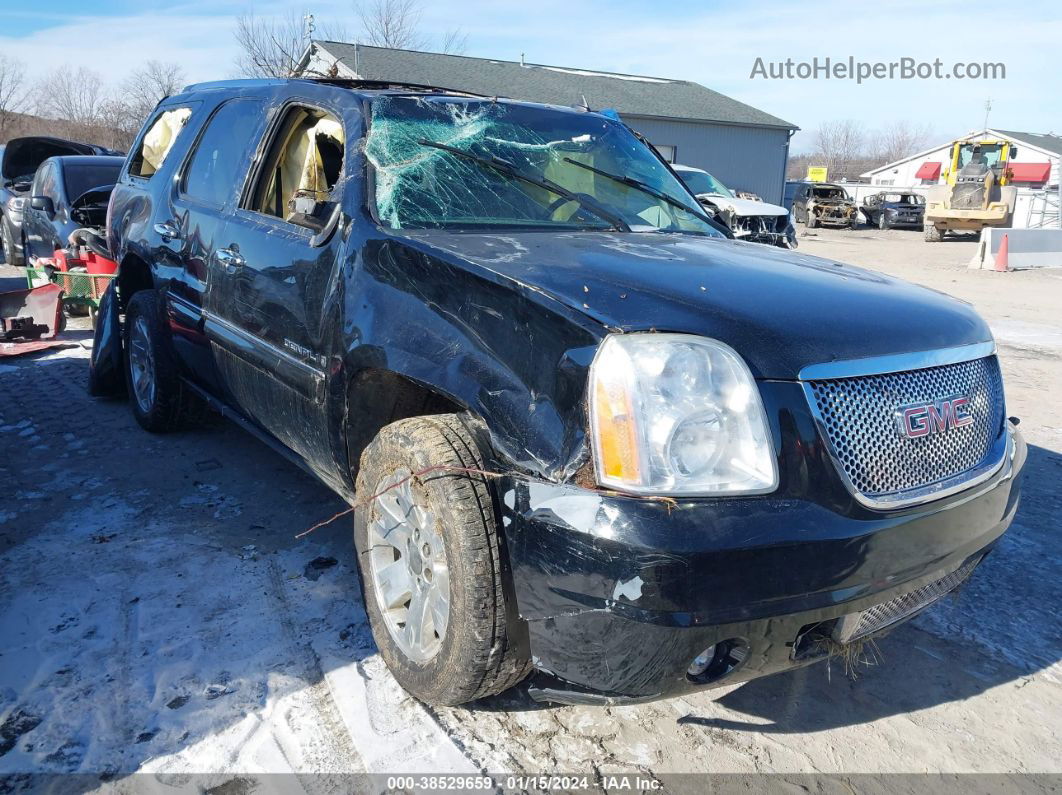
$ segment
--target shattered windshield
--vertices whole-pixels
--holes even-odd
[[[486,228],[613,229],[625,226],[634,231],[673,231],[717,235],[718,231],[694,211],[687,211],[651,193],[656,192],[687,206],[693,203],[690,196],[657,158],[620,123],[595,114],[488,100],[447,97],[388,96],[375,99],[364,153],[375,168],[375,199],[378,218],[392,228]],[[644,185],[624,184],[612,177],[633,178]]]

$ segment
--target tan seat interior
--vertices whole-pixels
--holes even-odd
[[[254,195],[251,209],[257,212],[289,220],[294,213],[294,199],[304,197],[312,198],[316,202],[329,201],[341,174],[345,139],[342,125],[329,114],[305,108],[298,108],[291,111],[271,152],[271,156]]]
[[[179,108],[161,113],[144,137],[141,146],[139,169],[136,174],[143,177],[150,177],[158,171],[175,142],[181,130],[191,115],[191,108]]]

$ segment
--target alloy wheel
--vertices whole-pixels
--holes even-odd
[[[445,637],[449,616],[450,589],[446,552],[435,514],[414,495],[413,479],[407,470],[397,470],[377,484],[374,516],[368,527],[369,556],[372,584],[381,615],[394,642],[409,659],[416,662],[426,662],[437,654]]]

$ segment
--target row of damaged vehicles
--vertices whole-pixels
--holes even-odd
[[[125,154],[96,145],[43,136],[14,138],[0,148],[0,232],[5,262],[10,265],[52,264],[58,252],[70,245],[70,235],[78,228],[102,230],[109,198],[124,160]]]
[[[922,228],[925,214],[925,198],[919,194],[908,191],[882,191],[866,196],[861,204],[857,204],[842,185],[834,183],[799,183],[794,193],[792,214],[795,220],[804,223],[808,230],[821,226],[828,226],[857,229],[863,220],[868,224],[883,230],[896,227]]]
[[[923,227],[926,204],[924,196],[910,191],[882,191],[865,197],[862,204],[857,204],[842,185],[831,183],[801,183],[794,194],[792,212],[781,206],[737,194],[707,171],[683,165],[674,165],[673,169],[678,177],[697,198],[700,205],[712,218],[732,232],[735,239],[796,249],[797,241],[794,222],[803,223],[808,229],[824,226],[858,229],[863,222],[883,230],[902,227],[919,229]]]

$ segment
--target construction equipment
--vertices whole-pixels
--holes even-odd
[[[1016,201],[1016,189],[1009,184],[1009,163],[1016,150],[1009,141],[990,138],[957,140],[952,144],[950,166],[945,173],[946,183],[928,188],[924,227],[925,241],[938,243],[948,231],[979,231],[984,228],[1006,226],[1010,224]]]

